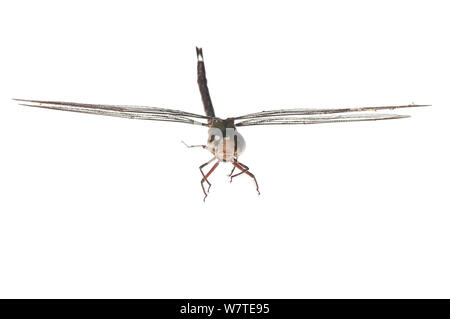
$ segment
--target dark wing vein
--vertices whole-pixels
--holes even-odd
[[[176,122],[197,125],[207,126],[207,123],[199,121],[212,119],[210,117],[183,111],[161,108],[142,106],[116,105],[89,104],[70,102],[48,101],[13,99],[22,103],[20,105],[43,108],[83,113],[118,117],[136,119],[160,121]]]

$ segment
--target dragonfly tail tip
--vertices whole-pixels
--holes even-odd
[[[197,57],[199,61],[203,61],[203,55],[202,48],[196,47],[196,49]]]

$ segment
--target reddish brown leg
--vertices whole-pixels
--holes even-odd
[[[201,184],[202,188],[205,195],[204,200],[204,202],[207,196],[208,196],[206,191],[205,191],[203,183],[206,181],[208,182],[210,188],[211,184],[207,181],[207,179],[211,174],[217,167],[219,165],[219,161],[217,161],[206,175],[205,174],[203,179],[202,177]],[[208,191],[209,193],[209,189],[208,187]],[[202,173],[203,175],[203,172]]]
[[[230,177],[232,176],[235,169],[235,166],[233,166],[231,173],[227,176],[231,176]],[[230,180],[230,182],[231,182],[231,181]]]
[[[208,193],[211,186],[211,184],[207,179],[202,169],[204,167],[213,161],[216,158],[212,158],[211,160],[203,164],[199,167],[199,169],[202,175],[204,180],[208,183],[208,191],[207,191]],[[189,148],[200,147],[204,149],[207,149],[207,146],[205,145],[189,145],[187,144],[183,141],[181,141],[185,146]],[[202,183],[202,189],[203,187],[203,181]]]
[[[249,168],[245,165],[241,163],[239,163],[243,168],[244,166],[244,170],[239,173],[232,175],[233,172],[236,167],[234,166],[232,171],[230,175],[230,183],[232,182],[233,178],[245,173],[245,172],[249,170]]]
[[[258,193],[258,195],[260,195],[259,188],[259,186],[255,177],[250,171],[249,173],[249,168],[245,165],[236,160],[232,162],[233,165],[240,170],[241,170],[241,172],[230,177],[232,181],[232,178],[245,173],[253,179],[256,185],[256,189]]]
[[[207,179],[207,175],[206,177],[202,169],[203,168],[212,162],[215,158],[215,157],[213,158],[207,162],[203,164],[199,167],[199,169],[203,177],[202,181],[205,180],[208,184],[209,185],[208,188],[207,192],[209,192],[210,186],[211,188],[211,184]],[[202,189],[203,187],[203,181],[202,183]]]

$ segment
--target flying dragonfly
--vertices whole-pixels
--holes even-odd
[[[202,176],[201,185],[205,201],[211,187],[211,183],[208,179],[221,162],[231,163],[233,167],[229,176],[231,181],[237,176],[246,175],[253,179],[259,195],[259,186],[255,176],[246,165],[239,160],[245,149],[246,144],[242,135],[237,131],[238,127],[265,125],[284,125],[330,123],[385,120],[407,118],[409,115],[381,114],[376,111],[406,108],[430,106],[413,104],[405,105],[343,108],[298,108],[263,111],[224,119],[216,116],[211,99],[207,83],[203,52],[201,48],[196,48],[197,58],[197,80],[203,104],[205,115],[178,110],[145,106],[117,105],[92,104],[69,102],[15,99],[21,105],[66,111],[154,121],[175,122],[208,127],[208,137],[205,145],[188,145],[183,142],[188,148],[199,147],[211,152],[214,157],[199,167]],[[215,162],[206,173],[203,169],[213,162]],[[205,190],[205,182],[208,187]],[[238,172],[234,174],[236,168]]]

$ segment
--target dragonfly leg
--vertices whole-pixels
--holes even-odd
[[[219,161],[217,161],[209,171],[206,175],[203,175],[204,177],[201,181],[202,190],[203,190],[205,196],[203,200],[204,202],[208,194],[205,190],[204,185],[203,185],[205,181],[207,181],[210,187],[211,185],[207,180],[207,179],[211,174],[217,167],[219,165]],[[208,187],[208,191],[209,193],[209,189]],[[203,172],[201,173],[203,174]]]
[[[185,141],[181,141],[186,147],[191,148],[198,147],[202,147],[203,149],[207,149],[207,146],[205,145],[189,145],[184,142]]]
[[[231,173],[230,174],[230,183],[232,182],[233,178],[245,173],[245,172],[249,171],[249,168],[245,165],[241,163],[238,163],[245,169],[240,171],[242,172],[232,175],[234,174],[232,174],[234,170],[236,167],[237,166],[233,166],[233,169]]]
[[[232,169],[232,170],[228,176],[231,177],[232,176],[234,171],[236,167],[234,165]],[[231,181],[230,180],[230,182],[231,182]]]
[[[208,187],[208,188],[207,192],[209,192],[211,185],[211,184],[207,179],[207,175],[206,177],[202,169],[209,164],[215,159],[215,157],[213,158],[207,162],[203,164],[199,167],[199,169],[203,177],[202,182],[202,187],[204,191],[203,184],[203,180],[206,181],[209,186]]]
[[[241,172],[231,176],[230,182],[232,181],[233,177],[235,177],[244,173],[249,176],[254,180],[258,194],[259,195],[260,195],[259,186],[255,176],[250,172],[248,167],[242,163],[241,163],[236,160],[232,162],[233,166],[241,170]]]

